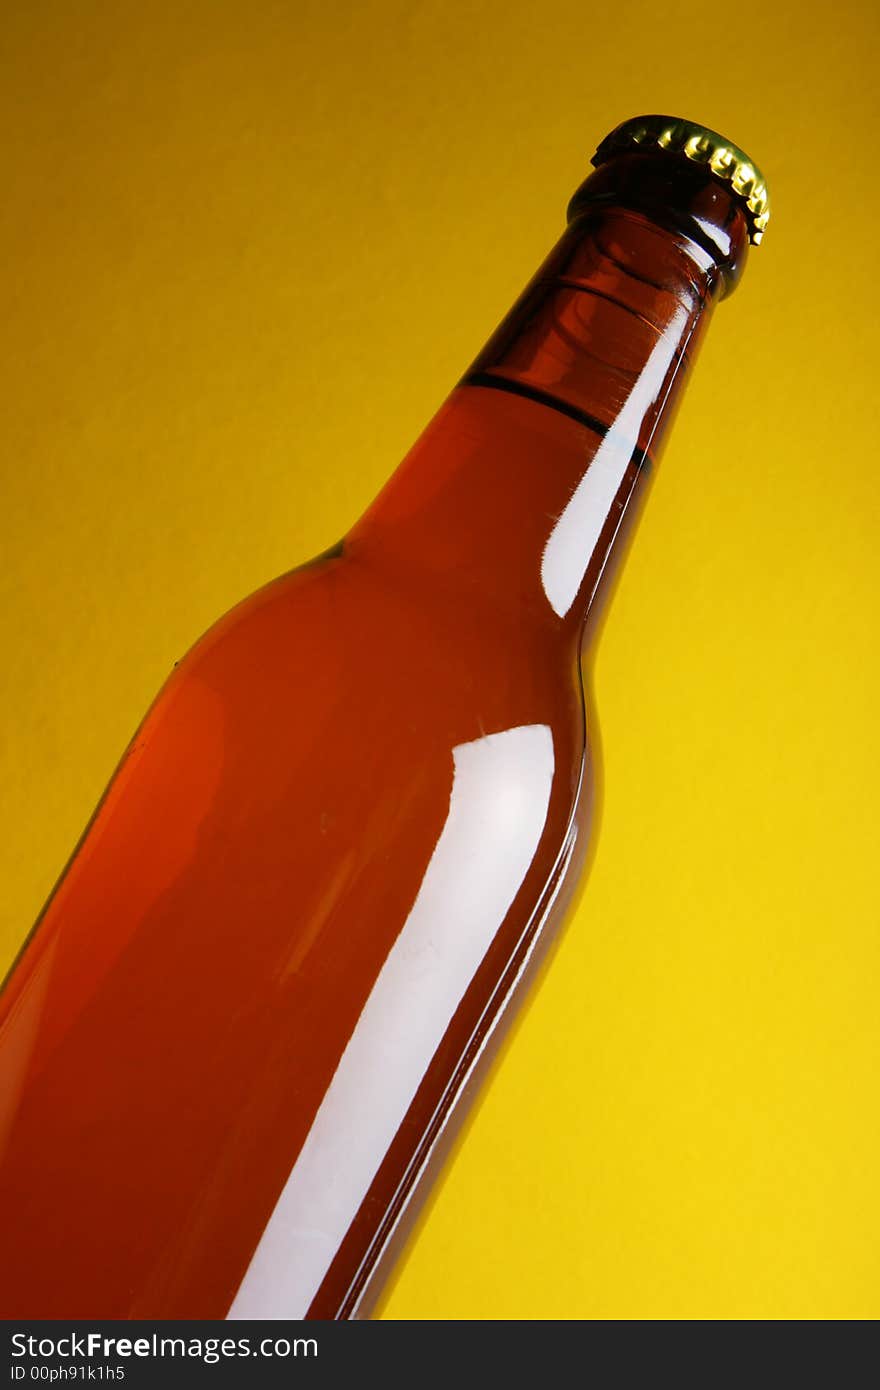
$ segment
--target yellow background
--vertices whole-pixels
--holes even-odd
[[[715,126],[754,155],[770,178],[775,217],[735,296],[718,310],[605,628],[596,673],[606,787],[599,846],[587,891],[393,1283],[382,1312],[392,1318],[876,1318],[880,1312],[878,1060],[878,544],[875,102],[879,26],[874,5],[627,3],[437,0],[48,3],[6,5],[2,65],[6,364],[2,380],[5,450],[2,496],[2,955],[8,961],[35,916],[136,724],[170,666],[218,614],[261,583],[332,543],[361,512],[554,242],[592,147],[614,123],[640,111],[672,111]]]

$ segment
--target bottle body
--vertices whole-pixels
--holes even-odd
[[[413,592],[355,544],[273,584],[224,619],[181,663],[140,729],[6,994],[6,1034],[35,1035],[22,1075],[4,1077],[4,1094],[18,1104],[3,1152],[3,1191],[16,1199],[4,1218],[7,1246],[20,1222],[23,1245],[3,1305],[8,1314],[39,1308],[56,1316],[224,1316],[234,1304],[255,1316],[304,1316],[420,1090],[411,1129],[424,1145],[451,1079],[479,1041],[484,1011],[529,944],[547,893],[572,853],[586,745],[575,651],[471,601],[450,606],[441,575],[432,606],[424,586]],[[256,1231],[265,1233],[299,1152],[298,1192],[288,1191],[281,1243],[301,1247],[291,1288],[271,1258],[267,1287],[242,1284]],[[94,1257],[88,1273],[34,1243],[41,1228]],[[383,1178],[383,1214],[417,1155],[408,1152]],[[542,408],[498,397],[503,410]]]
[[[146,717],[0,998],[0,1216],[5,1232],[0,1312],[7,1317],[350,1317],[365,1307],[365,1292],[474,1068],[537,951],[559,920],[583,860],[591,807],[591,772],[581,673],[582,635],[635,504],[718,280],[692,240],[658,229],[641,212],[603,206],[574,227],[370,510],[340,546],[261,591],[218,622],[180,664]]]

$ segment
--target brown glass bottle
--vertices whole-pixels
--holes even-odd
[[[379,1268],[486,1046],[563,911],[583,862],[591,805],[591,770],[581,671],[583,648],[712,306],[735,282],[763,220],[741,156],[714,137],[700,147],[691,129],[664,141],[649,119],[604,142],[600,165],[573,198],[568,228],[527,290],[367,513],[340,545],[261,590],[217,622],[172,674],[139,729],[0,997],[0,1315],[9,1318],[351,1317],[366,1312]]]

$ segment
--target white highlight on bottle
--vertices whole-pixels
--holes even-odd
[[[633,446],[649,406],[658,398],[679,345],[680,334],[687,316],[687,310],[682,305],[651,351],[611,429],[602,442],[548,538],[542,560],[541,574],[543,587],[553,610],[560,617],[564,617],[573,604],[590,564],[632,456]]]
[[[449,813],[412,908],[380,972],[227,1315],[231,1319],[303,1319],[388,1150],[464,994],[512,904],[536,852],[546,822],[555,761],[551,731],[547,725],[527,725],[488,735],[455,748]]]

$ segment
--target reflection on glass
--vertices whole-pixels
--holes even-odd
[[[646,415],[656,403],[665,385],[668,390],[670,369],[681,350],[681,337],[689,315],[681,308],[673,315],[670,336],[661,335],[622,405],[614,429],[606,434],[548,538],[542,561],[541,574],[544,590],[555,613],[562,618],[568,613],[594,560],[601,536],[626,478]]]
[[[537,724],[489,735],[453,749],[454,770],[448,815],[411,910],[379,974],[229,1312],[231,1319],[304,1317],[362,1201],[473,976],[510,907],[536,852],[547,816],[554,765],[553,743],[549,727]]]

